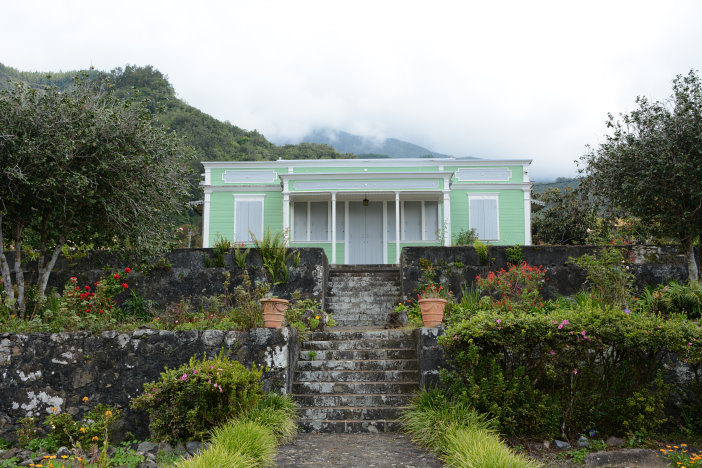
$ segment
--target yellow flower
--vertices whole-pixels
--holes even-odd
[[[66,459],[69,457],[66,455],[61,455],[61,458]]]
[[[82,400],[84,403],[88,402],[89,398],[86,396],[85,395],[82,399]]]
[[[316,318],[318,321],[319,317],[320,316],[315,316],[315,320]]]
[[[86,431],[85,427],[82,427],[78,430],[82,433],[85,433]]]
[[[98,437],[97,436],[93,436],[91,440],[94,442],[98,441]]]
[[[105,417],[108,418],[112,417],[113,415],[113,413],[109,410],[108,409],[105,413]]]
[[[58,412],[58,408],[54,406],[54,407],[51,408],[52,412],[55,414],[59,413]]]

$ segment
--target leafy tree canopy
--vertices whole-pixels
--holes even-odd
[[[637,108],[628,114],[623,114],[617,119],[610,114],[607,125],[611,130],[604,143],[590,150],[581,159],[583,166],[580,171],[586,175],[582,183],[591,196],[601,199],[615,212],[630,214],[653,226],[658,226],[658,235],[678,238],[686,248],[690,281],[698,281],[699,277],[694,254],[694,244],[702,229],[702,89],[698,74],[694,70],[685,75],[677,75],[673,81],[673,94],[665,101],[652,102],[643,96],[636,99]]]
[[[84,75],[77,77],[72,86],[64,90],[51,86],[41,89],[33,88],[22,82],[14,82],[9,90],[0,92],[0,264],[5,293],[17,309],[24,311],[24,277],[20,265],[23,245],[29,245],[38,251],[37,274],[37,293],[43,297],[50,272],[64,244],[68,241],[105,246],[121,245],[140,250],[156,250],[167,246],[173,229],[170,222],[184,207],[189,194],[188,171],[189,150],[175,134],[154,122],[151,112],[143,104],[117,99],[109,81],[91,79]],[[14,248],[15,293],[5,250],[6,239]]]
[[[550,188],[540,194],[535,194],[534,198],[545,203],[544,207],[533,214],[532,223],[533,237],[536,242],[555,245],[578,244],[585,244],[590,230],[594,227],[596,219],[596,212],[592,205],[577,191],[567,187],[562,191],[557,188]]]

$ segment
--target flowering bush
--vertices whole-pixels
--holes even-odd
[[[674,389],[664,383],[659,374],[669,353],[675,353],[681,361],[689,362],[697,374],[692,380],[694,387],[676,395],[679,404],[688,395],[699,395],[702,378],[702,330],[699,325],[680,318],[668,319],[646,314],[628,314],[616,308],[583,307],[557,310],[540,314],[529,314],[495,310],[479,310],[457,325],[449,328],[439,340],[452,369],[443,372],[442,379],[458,395],[464,394],[478,409],[496,418],[504,434],[557,435],[575,437],[586,429],[595,429],[603,434],[639,433],[652,434],[665,421],[664,406]]]
[[[445,299],[447,296],[447,294],[443,287],[443,286],[432,283],[425,286],[417,295],[418,299],[443,298]]]
[[[56,441],[59,446],[79,446],[86,449],[92,445],[98,445],[109,439],[121,415],[121,410],[102,404],[97,404],[79,421],[74,421],[72,414],[60,412],[58,408],[52,408],[52,413],[46,418],[44,423],[49,429],[49,437]],[[87,404],[88,398],[84,396],[83,401]]]
[[[620,248],[611,247],[602,249],[597,255],[583,255],[575,259],[570,259],[569,262],[574,264],[585,270],[587,274],[586,278],[589,290],[593,298],[608,305],[627,307],[634,279],[633,274]]]
[[[79,316],[88,314],[97,315],[102,315],[112,310],[116,303],[114,297],[129,287],[125,281],[132,270],[128,267],[121,273],[115,273],[90,285],[79,286],[76,277],[71,277],[65,286],[63,297],[63,306],[74,313]]]
[[[543,307],[543,302],[540,298],[540,290],[544,282],[545,273],[542,266],[531,266],[524,262],[518,265],[509,265],[508,270],[501,269],[496,272],[489,272],[484,278],[480,275],[476,277],[475,281],[479,288],[493,297],[499,305],[510,309],[512,302],[529,307]]]
[[[213,359],[208,361],[205,355],[200,361],[194,355],[188,363],[175,369],[166,369],[162,372],[159,380],[144,384],[144,393],[130,402],[133,409],[146,409],[150,415],[150,429],[153,437],[171,442],[195,440],[204,440],[211,430],[255,405],[263,396],[260,380],[263,371],[255,366],[249,370],[237,361],[231,361],[221,352]]]

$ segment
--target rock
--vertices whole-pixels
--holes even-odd
[[[670,466],[663,458],[659,457],[655,451],[644,449],[629,449],[627,450],[619,450],[603,452],[594,452],[587,455],[585,461],[585,466],[594,467],[608,467],[613,466],[649,468],[665,468]]]
[[[148,460],[138,465],[138,468],[159,468],[156,462],[151,460]]]
[[[17,455],[20,451],[20,449],[18,448],[11,448],[11,449],[3,451],[0,455],[0,460],[8,459],[17,456]]]
[[[169,454],[173,452],[173,448],[172,447],[169,443],[165,442],[160,442],[158,446],[158,452],[161,452]]]
[[[571,448],[571,445],[567,442],[558,440],[554,440],[554,444],[557,449],[560,450],[567,450]]]
[[[61,446],[58,450],[56,454],[58,459],[59,459],[63,456],[71,457],[69,456],[73,455],[73,453],[70,449],[64,446]]]
[[[626,442],[624,439],[613,436],[610,436],[607,440],[606,442],[607,446],[612,447],[616,447],[623,446]]]
[[[399,328],[407,325],[408,321],[408,317],[406,309],[401,311],[394,311],[390,313],[388,317],[388,321],[385,328]]]
[[[136,451],[140,453],[146,454],[150,453],[155,454],[158,449],[158,445],[152,442],[144,441],[146,442],[141,442],[138,446]]]
[[[325,328],[328,323],[328,315],[324,310],[317,311],[310,309],[306,309],[304,313],[301,315],[301,319],[312,331],[316,331],[323,332]],[[313,319],[317,320],[316,317],[319,317],[318,321],[319,323],[316,328],[312,329],[311,322]]]
[[[548,450],[550,447],[550,442],[548,440],[544,440],[543,443],[543,447]]]
[[[190,441],[188,442],[187,442],[185,447],[188,454],[192,455],[194,456],[195,454],[201,450],[204,450],[202,442],[196,441]]]
[[[145,455],[144,455],[147,461],[156,461],[156,456],[154,453],[148,452],[149,453],[145,453]]]
[[[583,448],[589,448],[591,444],[587,437],[581,435],[578,440],[577,442],[577,446]]]

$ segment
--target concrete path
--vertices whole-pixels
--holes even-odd
[[[411,442],[406,435],[399,433],[378,433],[374,434],[362,433],[341,434],[327,433],[300,433],[292,444],[280,446],[276,462],[278,467],[290,468],[337,467],[359,467],[438,468],[444,465],[432,454],[426,452]]]

